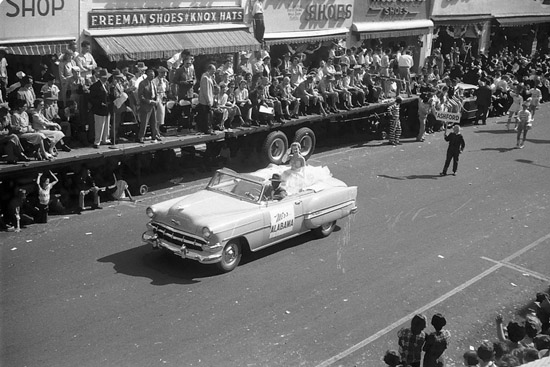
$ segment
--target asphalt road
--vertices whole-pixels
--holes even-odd
[[[544,104],[536,117],[536,122],[524,149],[515,149],[515,135],[504,131],[503,118],[490,120],[487,126],[467,126],[463,129],[466,145],[457,176],[440,177],[446,148],[442,133],[431,134],[423,143],[407,140],[396,148],[375,142],[346,144],[315,154],[308,163],[328,166],[334,175],[350,185],[358,185],[358,214],[340,222],[337,230],[327,239],[317,240],[307,234],[250,256],[232,273],[221,275],[213,268],[154,251],[139,241],[146,224],[145,208],[152,203],[198,190],[206,181],[173,180],[176,184],[141,197],[139,203],[106,203],[103,210],[52,218],[48,225],[35,225],[16,233],[1,233],[1,366],[380,366],[384,350],[397,348],[397,332],[417,313],[445,313],[453,339],[446,355],[450,366],[462,365],[461,355],[470,345],[475,346],[483,339],[496,339],[494,317],[501,312],[507,321],[529,308],[537,291],[547,291],[550,283],[550,105]]]

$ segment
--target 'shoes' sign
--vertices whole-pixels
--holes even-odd
[[[88,29],[94,29],[149,26],[172,26],[202,24],[221,23],[239,23],[243,22],[244,16],[244,8],[229,7],[227,8],[186,8],[150,10],[131,10],[109,11],[93,11],[88,14]]]

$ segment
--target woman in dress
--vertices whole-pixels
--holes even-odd
[[[319,166],[319,167],[307,165],[305,157],[301,153],[301,148],[300,143],[294,141],[283,157],[283,162],[289,162],[290,168],[282,172],[283,187],[289,195],[295,194],[312,185],[326,180],[332,176],[329,169],[325,166]]]
[[[12,115],[12,122],[11,127],[13,132],[18,135],[20,140],[34,146],[38,149],[38,158],[41,159],[53,160],[53,144],[49,144],[50,152],[47,152],[45,148],[44,142],[50,140],[43,134],[35,131],[30,124],[28,115],[26,111],[27,107],[26,101],[20,100],[16,101],[15,111]]]
[[[40,98],[35,100],[34,109],[31,114],[32,116],[32,126],[35,131],[42,133],[51,141],[54,146],[58,145],[64,151],[69,152],[72,150],[64,143],[63,139],[65,135],[61,130],[61,126],[57,123],[48,120],[43,114],[44,110],[44,100]]]

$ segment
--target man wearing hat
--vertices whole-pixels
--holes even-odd
[[[111,75],[107,71],[106,69],[100,69],[96,75],[99,80],[90,86],[89,100],[91,104],[91,111],[94,116],[94,134],[95,134],[93,146],[94,148],[98,149],[100,144],[107,144],[111,142],[108,140],[109,134],[109,122],[110,118],[109,109],[109,89],[108,80]]]
[[[51,97],[55,97],[58,100],[60,91],[59,87],[55,84],[55,76],[51,73],[47,73],[44,77],[44,81],[46,82],[41,88],[40,93],[45,97],[46,94],[51,94]]]
[[[175,85],[177,90],[176,93],[178,102],[184,101],[189,102],[182,106],[179,103],[175,105],[174,114],[182,116],[182,113],[177,111],[182,111],[184,116],[187,121],[187,125],[190,129],[192,122],[192,115],[191,113],[192,109],[191,102],[194,96],[194,86],[196,83],[196,76],[192,56],[187,56],[179,68],[175,71],[173,79],[171,80],[174,86]]]
[[[156,89],[157,93],[157,104],[155,114],[156,112],[156,118],[160,129],[163,129],[163,127],[165,120],[166,111],[165,107],[167,99],[169,84],[167,79],[168,69],[162,66],[157,69],[157,75],[152,82]]]
[[[97,64],[94,58],[91,53],[91,45],[89,41],[85,40],[81,42],[81,53],[75,57],[76,64],[80,67],[82,77],[86,79],[91,79],[92,71],[97,68]]]
[[[127,86],[126,76],[118,69],[114,69],[112,72],[112,80],[110,88],[110,94],[113,101],[113,109],[112,128],[113,132],[112,137],[112,143],[117,145],[118,139],[118,134],[119,128],[122,122],[122,113],[127,111],[127,106],[125,103],[129,95],[126,92],[126,84]]]
[[[477,125],[480,117],[483,125],[486,125],[486,121],[487,117],[492,101],[492,90],[487,84],[485,79],[479,79],[479,87],[474,91],[474,95],[476,99],[477,110],[474,124]]]
[[[320,93],[324,98],[327,106],[327,111],[335,113],[339,112],[337,106],[339,99],[338,93],[334,89],[334,76],[326,74],[323,78],[318,85],[318,89]]]
[[[139,115],[140,127],[138,135],[138,143],[144,143],[144,139],[148,123],[151,122],[151,133],[152,143],[156,143],[160,139],[160,134],[158,130],[158,123],[155,111],[158,101],[158,92],[154,83],[153,80],[155,76],[154,71],[151,69],[146,71],[146,78],[139,84],[137,93],[139,104]]]
[[[282,182],[280,174],[274,173],[270,180],[271,185],[266,187],[264,193],[264,197],[268,200],[280,201],[288,195],[285,189],[281,185]]]

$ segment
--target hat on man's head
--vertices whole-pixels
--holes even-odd
[[[16,76],[20,79],[24,78],[27,75],[22,71],[18,71],[16,74]]]
[[[274,173],[270,179],[270,181],[275,182],[280,182],[282,181],[281,176],[280,174],[276,173]]]
[[[113,78],[119,78],[124,79],[125,77],[124,73],[123,75],[122,72],[118,69],[113,69],[112,74]]]
[[[157,72],[168,72],[168,69],[162,66],[160,66],[157,70]]]
[[[136,68],[143,71],[148,69],[148,67],[143,63],[145,62],[139,62],[136,64]]]
[[[98,71],[96,75],[100,78],[105,77],[103,78],[108,78],[112,75],[105,69],[102,69]]]

